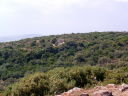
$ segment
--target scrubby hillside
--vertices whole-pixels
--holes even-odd
[[[98,33],[100,32],[94,32],[96,33],[69,34],[59,35],[40,37],[36,38],[26,39],[14,42],[0,43],[0,79],[8,82],[6,84],[0,83],[0,84],[4,84],[1,86],[8,85],[10,81],[11,83],[15,82],[15,78],[16,80],[19,78],[23,77],[28,74],[36,72],[47,72],[47,71],[56,67],[65,67],[78,66],[89,65],[93,66],[97,65],[109,68],[110,69],[125,67],[128,65],[127,60],[128,62],[128,33],[126,32],[104,32]]]
[[[32,75],[30,75],[22,79],[18,82],[12,85],[11,85],[5,90],[4,95],[7,96],[55,96],[56,94],[60,94],[71,89],[75,87],[83,88],[87,88],[99,85],[104,85],[113,83],[115,84],[128,83],[128,67],[118,69],[114,70],[109,70],[105,68],[99,67],[85,66],[81,67],[75,66],[77,67],[63,68],[57,68],[53,70],[51,70],[45,73],[36,73]],[[76,95],[71,95],[71,93],[68,95],[61,95],[64,96],[79,96],[81,95],[77,95],[79,91],[79,89]],[[93,95],[96,96],[112,96],[110,95]],[[123,96],[127,96],[125,95],[120,95]],[[87,95],[83,95],[81,96],[85,96]],[[116,96],[115,94],[114,96]]]

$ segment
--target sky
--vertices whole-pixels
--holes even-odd
[[[3,36],[10,36],[17,35],[32,34],[51,35],[56,34],[75,33],[102,31],[127,31],[128,29],[128,0],[0,0],[0,37]]]

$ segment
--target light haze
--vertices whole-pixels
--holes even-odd
[[[104,31],[127,31],[128,29],[128,0],[0,0],[0,37],[7,36],[21,35],[28,34],[33,34],[46,35],[57,34],[70,33],[75,32],[73,33],[83,32]]]

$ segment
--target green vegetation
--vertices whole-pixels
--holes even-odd
[[[77,67],[63,68],[56,68],[45,73],[36,73],[33,75],[28,76],[22,79],[18,82],[17,83],[12,85],[8,87],[4,94],[6,96],[36,96],[53,95],[58,94],[66,91],[72,88],[77,87],[83,88],[86,87],[86,88],[91,86],[111,83],[119,84],[125,82],[123,83],[128,83],[128,67],[120,69],[112,70],[108,70],[104,68],[100,67],[95,67],[87,66],[81,67],[75,66]]]
[[[79,70],[84,70],[82,69],[73,69],[84,73],[80,73],[84,77],[77,77],[77,75],[74,75],[74,78],[71,68],[69,72],[69,68],[75,66],[98,66],[106,68],[105,70],[109,70],[106,76],[102,73],[101,72],[102,77],[101,79],[101,76],[97,77],[101,82],[105,82],[102,84],[106,84],[109,82],[119,83],[128,81],[127,79],[122,79],[127,77],[127,71],[123,71],[123,69],[127,70],[128,62],[128,33],[126,32],[96,32],[92,33],[88,33],[70,34],[58,35],[39,37],[12,42],[0,43],[0,80],[4,80],[0,82],[0,86],[0,90],[5,90],[1,86],[6,86],[17,81],[19,79],[30,74],[37,72],[44,72],[46,76],[41,77],[46,79],[46,82],[44,81],[38,81],[48,85],[45,83],[51,84],[47,86],[40,86],[38,87],[43,87],[46,89],[44,93],[41,90],[41,94],[50,93],[48,94],[54,93],[52,92],[58,93],[64,90],[70,89],[72,87],[76,86],[81,87],[95,85],[91,80],[93,78],[89,77],[86,77],[91,75],[93,77],[92,75]],[[58,68],[59,67],[63,67],[62,70],[63,75],[61,74],[66,79],[60,79],[58,76],[58,82],[62,83],[58,85],[57,86],[60,86],[60,88],[55,90],[53,86],[56,86],[56,83],[56,79],[54,83],[51,79],[57,78],[53,73],[54,77],[54,78],[49,74],[51,74],[54,68]],[[72,77],[68,78],[67,74],[71,74],[72,74]],[[78,82],[79,79],[85,81]],[[95,70],[98,74],[99,70]],[[114,71],[118,74],[114,74],[113,72]],[[56,71],[54,70],[56,72],[60,69],[56,69]],[[50,77],[48,81],[46,78]],[[66,73],[65,69],[68,73],[66,74]],[[6,83],[1,83],[4,81]],[[23,82],[27,82],[26,80]],[[49,88],[50,86],[51,88],[50,90]],[[14,85],[17,86],[18,88],[18,85]],[[52,83],[50,83],[51,80]],[[30,90],[27,91],[30,92]],[[100,71],[102,72],[103,70]],[[78,73],[73,73],[76,74]],[[85,75],[88,74],[87,76]],[[35,77],[30,77],[33,78]]]
[[[128,65],[127,60],[128,62],[128,33],[115,32],[102,32],[104,33],[95,32],[95,33],[75,34],[69,34],[53,36],[41,37],[29,39],[22,40],[14,42],[2,43],[0,45],[0,78],[4,80],[8,79],[9,78],[17,78],[24,77],[25,74],[33,73],[38,71],[43,72],[45,72],[56,67],[65,67],[77,65],[96,65],[105,66],[111,68],[111,69],[126,66]],[[61,41],[63,41],[64,39],[65,43],[61,45]],[[54,47],[53,44],[57,44]]]

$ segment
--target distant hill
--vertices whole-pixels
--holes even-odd
[[[27,38],[38,37],[42,35],[32,34],[23,34],[25,35],[21,35],[9,36],[0,36],[0,42],[6,42],[15,41]]]
[[[87,33],[69,34],[57,35],[47,36],[32,38],[24,39],[19,41],[3,43],[0,43],[0,79],[4,80],[10,78],[19,78],[24,76],[24,75],[36,72],[41,71],[45,72],[56,67],[67,67],[77,65],[79,66],[88,65],[94,66],[97,65],[110,68],[111,69],[115,68],[124,67],[128,65],[128,33],[126,32],[95,32],[93,33]]]

